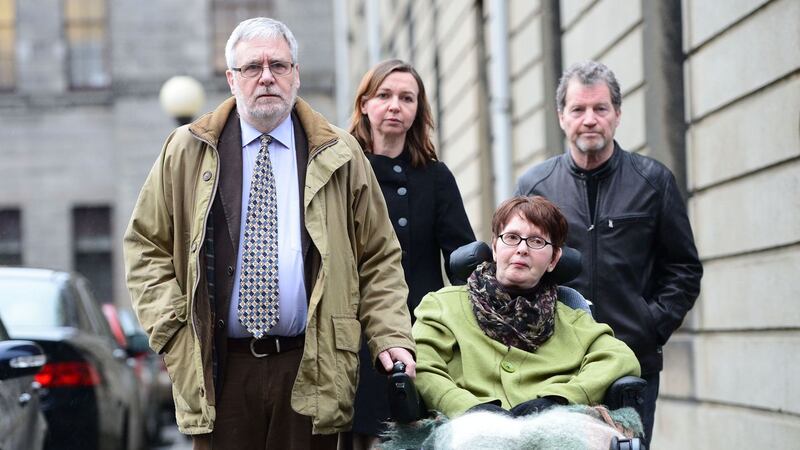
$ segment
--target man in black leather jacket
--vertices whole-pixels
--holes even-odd
[[[651,438],[662,360],[662,347],[680,325],[698,297],[702,272],[685,206],[673,175],[665,166],[653,159],[623,150],[613,139],[621,114],[621,93],[614,74],[603,64],[590,61],[574,65],[564,72],[556,94],[559,120],[568,140],[568,151],[530,169],[519,178],[516,195],[543,195],[559,206],[569,221],[568,245],[577,249],[583,254],[583,272],[570,285],[594,303],[594,318],[610,325],[617,336],[632,348],[640,361],[643,377],[648,383],[644,422],[647,441]]]

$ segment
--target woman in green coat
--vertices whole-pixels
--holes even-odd
[[[417,344],[417,387],[427,406],[452,418],[468,411],[487,410],[507,415],[521,416],[540,411],[556,404],[597,404],[609,386],[621,376],[640,374],[640,367],[635,356],[625,343],[615,338],[607,325],[595,322],[586,311],[572,309],[557,300],[557,287],[547,275],[557,265],[567,234],[567,222],[556,206],[542,197],[513,197],[499,206],[492,220],[492,246],[494,261],[478,265],[465,286],[447,287],[425,296],[415,311],[416,319],[412,332]]]

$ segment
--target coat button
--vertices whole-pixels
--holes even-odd
[[[228,266],[226,270],[228,276],[233,276],[234,272],[234,268],[232,266]]]
[[[208,181],[211,179],[212,175],[210,171],[205,171],[202,176],[202,177],[204,181]]]
[[[501,365],[502,369],[507,372],[512,373],[516,371],[516,368],[514,364],[510,362],[506,361],[504,361]]]
[[[398,224],[400,227],[404,227],[407,226],[408,222],[409,221],[405,218],[403,217],[398,220]]]
[[[394,165],[393,168],[394,172],[399,173],[403,172],[402,171],[402,167],[399,165]]]
[[[397,191],[398,195],[403,196],[405,196],[407,193],[407,188],[403,187],[401,187],[397,189]]]
[[[220,329],[223,329],[225,327],[225,323],[224,320],[220,319],[217,323],[217,327]]]

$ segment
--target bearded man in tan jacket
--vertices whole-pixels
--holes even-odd
[[[191,124],[176,129],[167,140],[141,191],[124,240],[127,279],[134,307],[155,351],[163,354],[173,385],[176,415],[181,432],[194,436],[194,448],[279,448],[283,449],[336,448],[337,432],[349,429],[358,370],[358,355],[362,330],[376,364],[389,371],[394,361],[403,361],[410,376],[415,374],[414,351],[399,244],[390,224],[381,190],[359,145],[348,133],[333,126],[296,95],[300,85],[296,41],[286,25],[266,17],[244,20],[233,32],[226,47],[227,79],[234,96]]]

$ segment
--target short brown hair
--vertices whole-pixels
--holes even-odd
[[[496,210],[492,219],[492,232],[495,239],[503,229],[511,220],[515,213],[539,228],[548,235],[554,248],[562,248],[567,237],[568,227],[566,219],[557,206],[541,196],[516,196],[501,203]]]
[[[353,113],[351,117],[349,131],[357,140],[365,152],[371,153],[373,144],[372,132],[368,116],[361,113],[361,103],[373,97],[385,79],[393,72],[409,73],[414,77],[418,85],[417,112],[411,127],[406,135],[405,148],[410,152],[412,167],[424,166],[428,162],[437,160],[435,149],[430,136],[434,126],[430,106],[428,102],[423,83],[419,75],[411,65],[401,60],[391,59],[377,64],[364,75],[360,83],[355,97]]]

